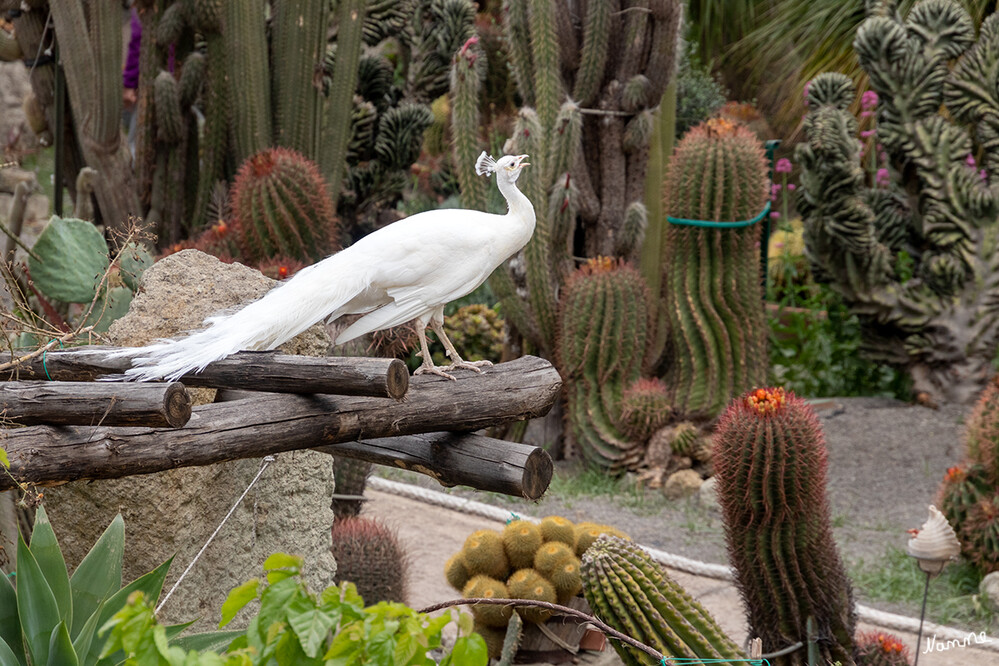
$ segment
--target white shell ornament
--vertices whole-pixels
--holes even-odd
[[[919,560],[920,568],[929,573],[939,573],[947,562],[957,557],[960,552],[960,543],[953,529],[940,511],[935,506],[929,505],[929,518],[919,530],[917,534],[910,539],[907,549],[909,555]]]

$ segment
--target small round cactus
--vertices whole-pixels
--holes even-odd
[[[553,603],[557,602],[557,597],[554,587],[551,582],[534,569],[521,569],[514,573],[508,580],[508,587],[511,598],[523,599]],[[525,621],[539,623],[543,622],[551,616],[551,611],[541,608],[531,607],[519,608],[518,612]]]
[[[856,638],[855,659],[857,666],[908,666],[912,663],[908,648],[904,644],[898,637],[892,634],[879,631],[859,632]]]
[[[502,538],[506,554],[511,567],[518,569],[533,566],[535,556],[544,541],[539,526],[526,520],[515,520],[508,524],[504,529]]]
[[[331,551],[337,563],[337,580],[354,582],[358,592],[368,606],[382,601],[405,602],[408,559],[394,531],[377,520],[361,517],[336,519],[331,530]]]
[[[462,590],[462,595],[466,598],[479,598],[490,599],[509,598],[508,588],[503,582],[484,575],[477,575],[470,579]],[[506,627],[512,612],[511,606],[483,604],[471,606],[472,614],[479,623],[492,627]]]
[[[627,435],[637,441],[647,441],[651,435],[668,421],[671,415],[669,390],[659,378],[640,378],[627,387],[622,394],[621,405],[620,426]]]
[[[467,538],[461,553],[467,571],[474,576],[481,574],[496,578],[503,578],[509,567],[503,544],[502,538],[494,530],[477,530]]]
[[[539,527],[542,535],[545,542],[558,541],[570,546],[575,545],[575,534],[574,525],[562,516],[550,516],[541,520]]]

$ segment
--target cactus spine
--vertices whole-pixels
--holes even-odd
[[[638,272],[630,266],[608,258],[592,259],[568,279],[563,292],[560,317],[558,361],[567,386],[569,435],[588,463],[616,471],[640,461],[643,442],[633,440],[621,431],[621,400],[624,389],[638,379],[647,345],[649,322],[649,298],[645,284]]]
[[[263,46],[267,44],[264,0],[243,0],[239,2],[223,2],[223,37],[226,51],[229,55],[227,59],[227,70],[230,84],[228,105],[231,111],[231,123],[230,127],[234,159],[237,164],[241,164],[252,155],[271,145],[271,80],[269,69],[268,50]],[[281,53],[279,60],[291,57],[291,53]],[[237,52],[241,56],[233,57]]]
[[[336,520],[331,528],[332,542],[331,551],[337,563],[337,580],[355,582],[357,590],[368,606],[383,601],[406,603],[407,557],[395,533],[378,521],[368,518],[356,517]]]
[[[479,38],[473,37],[468,40],[455,56],[451,69],[450,96],[452,111],[451,121],[455,161],[460,167],[454,170],[459,182],[463,206],[471,209],[486,210],[486,189],[489,183],[486,179],[476,176],[473,169],[467,169],[463,166],[473,165],[481,149],[480,128],[481,121],[479,106],[486,67],[485,54],[477,43]]]
[[[818,419],[805,402],[779,388],[756,389],[733,401],[722,415],[716,432],[713,459],[730,560],[736,571],[736,580],[747,609],[751,635],[762,637],[764,652],[778,651],[798,641],[807,642],[806,618],[813,617],[819,634],[827,638],[818,645],[822,661],[851,663],[855,620],[851,588],[833,540],[826,490],[826,449]],[[803,650],[773,660],[775,666],[788,666],[806,664]]]
[[[732,397],[764,382],[767,364],[766,332],[758,263],[759,225],[722,229],[670,224],[664,253],[666,314],[669,320],[668,354],[671,360],[665,380],[674,393],[673,406],[679,413],[712,417],[718,414]],[[673,218],[722,222],[754,219],[763,209],[768,195],[767,162],[761,145],[748,129],[717,118],[694,128],[680,142],[671,161],[665,188],[665,210]]]
[[[657,649],[667,657],[714,659],[743,659],[743,655],[736,644],[725,635],[712,616],[680,586],[668,577],[664,569],[639,547],[616,537],[603,536],[583,555],[582,570],[584,595],[597,617],[616,629]],[[613,642],[614,646],[623,662],[629,666],[648,663],[648,655],[629,646]]]

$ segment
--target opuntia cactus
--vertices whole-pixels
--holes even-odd
[[[377,520],[361,517],[337,519],[331,528],[332,542],[331,551],[337,563],[337,580],[354,582],[357,590],[368,606],[383,601],[405,603],[408,568],[407,557],[395,533]]]
[[[723,119],[712,119],[692,129],[679,143],[670,162],[666,184],[664,210],[673,222],[667,229],[664,251],[665,289],[665,309],[669,321],[667,351],[669,360],[665,380],[673,393],[673,408],[683,415],[715,417],[733,397],[765,381],[767,364],[765,320],[759,268],[760,225],[755,223],[726,229],[699,224],[749,221],[759,217],[767,202],[769,185],[767,161],[762,146],[754,134],[747,129]]]
[[[764,652],[774,652],[800,641],[808,641],[807,618],[814,618],[818,634],[826,638],[818,646],[821,660],[851,663],[855,620],[852,590],[834,543],[826,490],[827,454],[820,424],[812,409],[802,400],[778,387],[751,391],[733,401],[719,419],[713,459],[730,560],[736,571],[736,581],[747,610],[751,635],[762,638]],[[797,666],[807,663],[804,651],[771,659],[776,666]]]
[[[716,660],[731,659],[743,660],[744,656],[736,644],[726,636],[712,616],[679,585],[670,578],[663,568],[638,546],[616,537],[603,536],[584,553],[582,564],[584,595],[596,616],[614,628],[658,650],[667,657]],[[624,663],[630,666],[649,663],[648,654],[612,640],[614,647]]]

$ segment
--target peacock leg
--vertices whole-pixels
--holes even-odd
[[[446,369],[451,370],[463,368],[469,369],[479,373],[483,372],[480,368],[493,365],[491,361],[486,360],[474,361],[466,361],[462,359],[456,349],[446,335],[443,328],[443,307],[435,312],[430,321],[430,325],[445,348],[447,356],[451,359],[452,363]]]
[[[419,318],[416,323],[416,328],[420,343],[421,349],[417,354],[423,359],[421,366],[414,371],[414,375],[427,374],[434,374],[454,381],[456,378],[452,375],[446,372],[444,368],[439,367],[434,364],[428,346],[425,330],[427,322]],[[450,346],[450,342],[447,342],[445,347]]]

